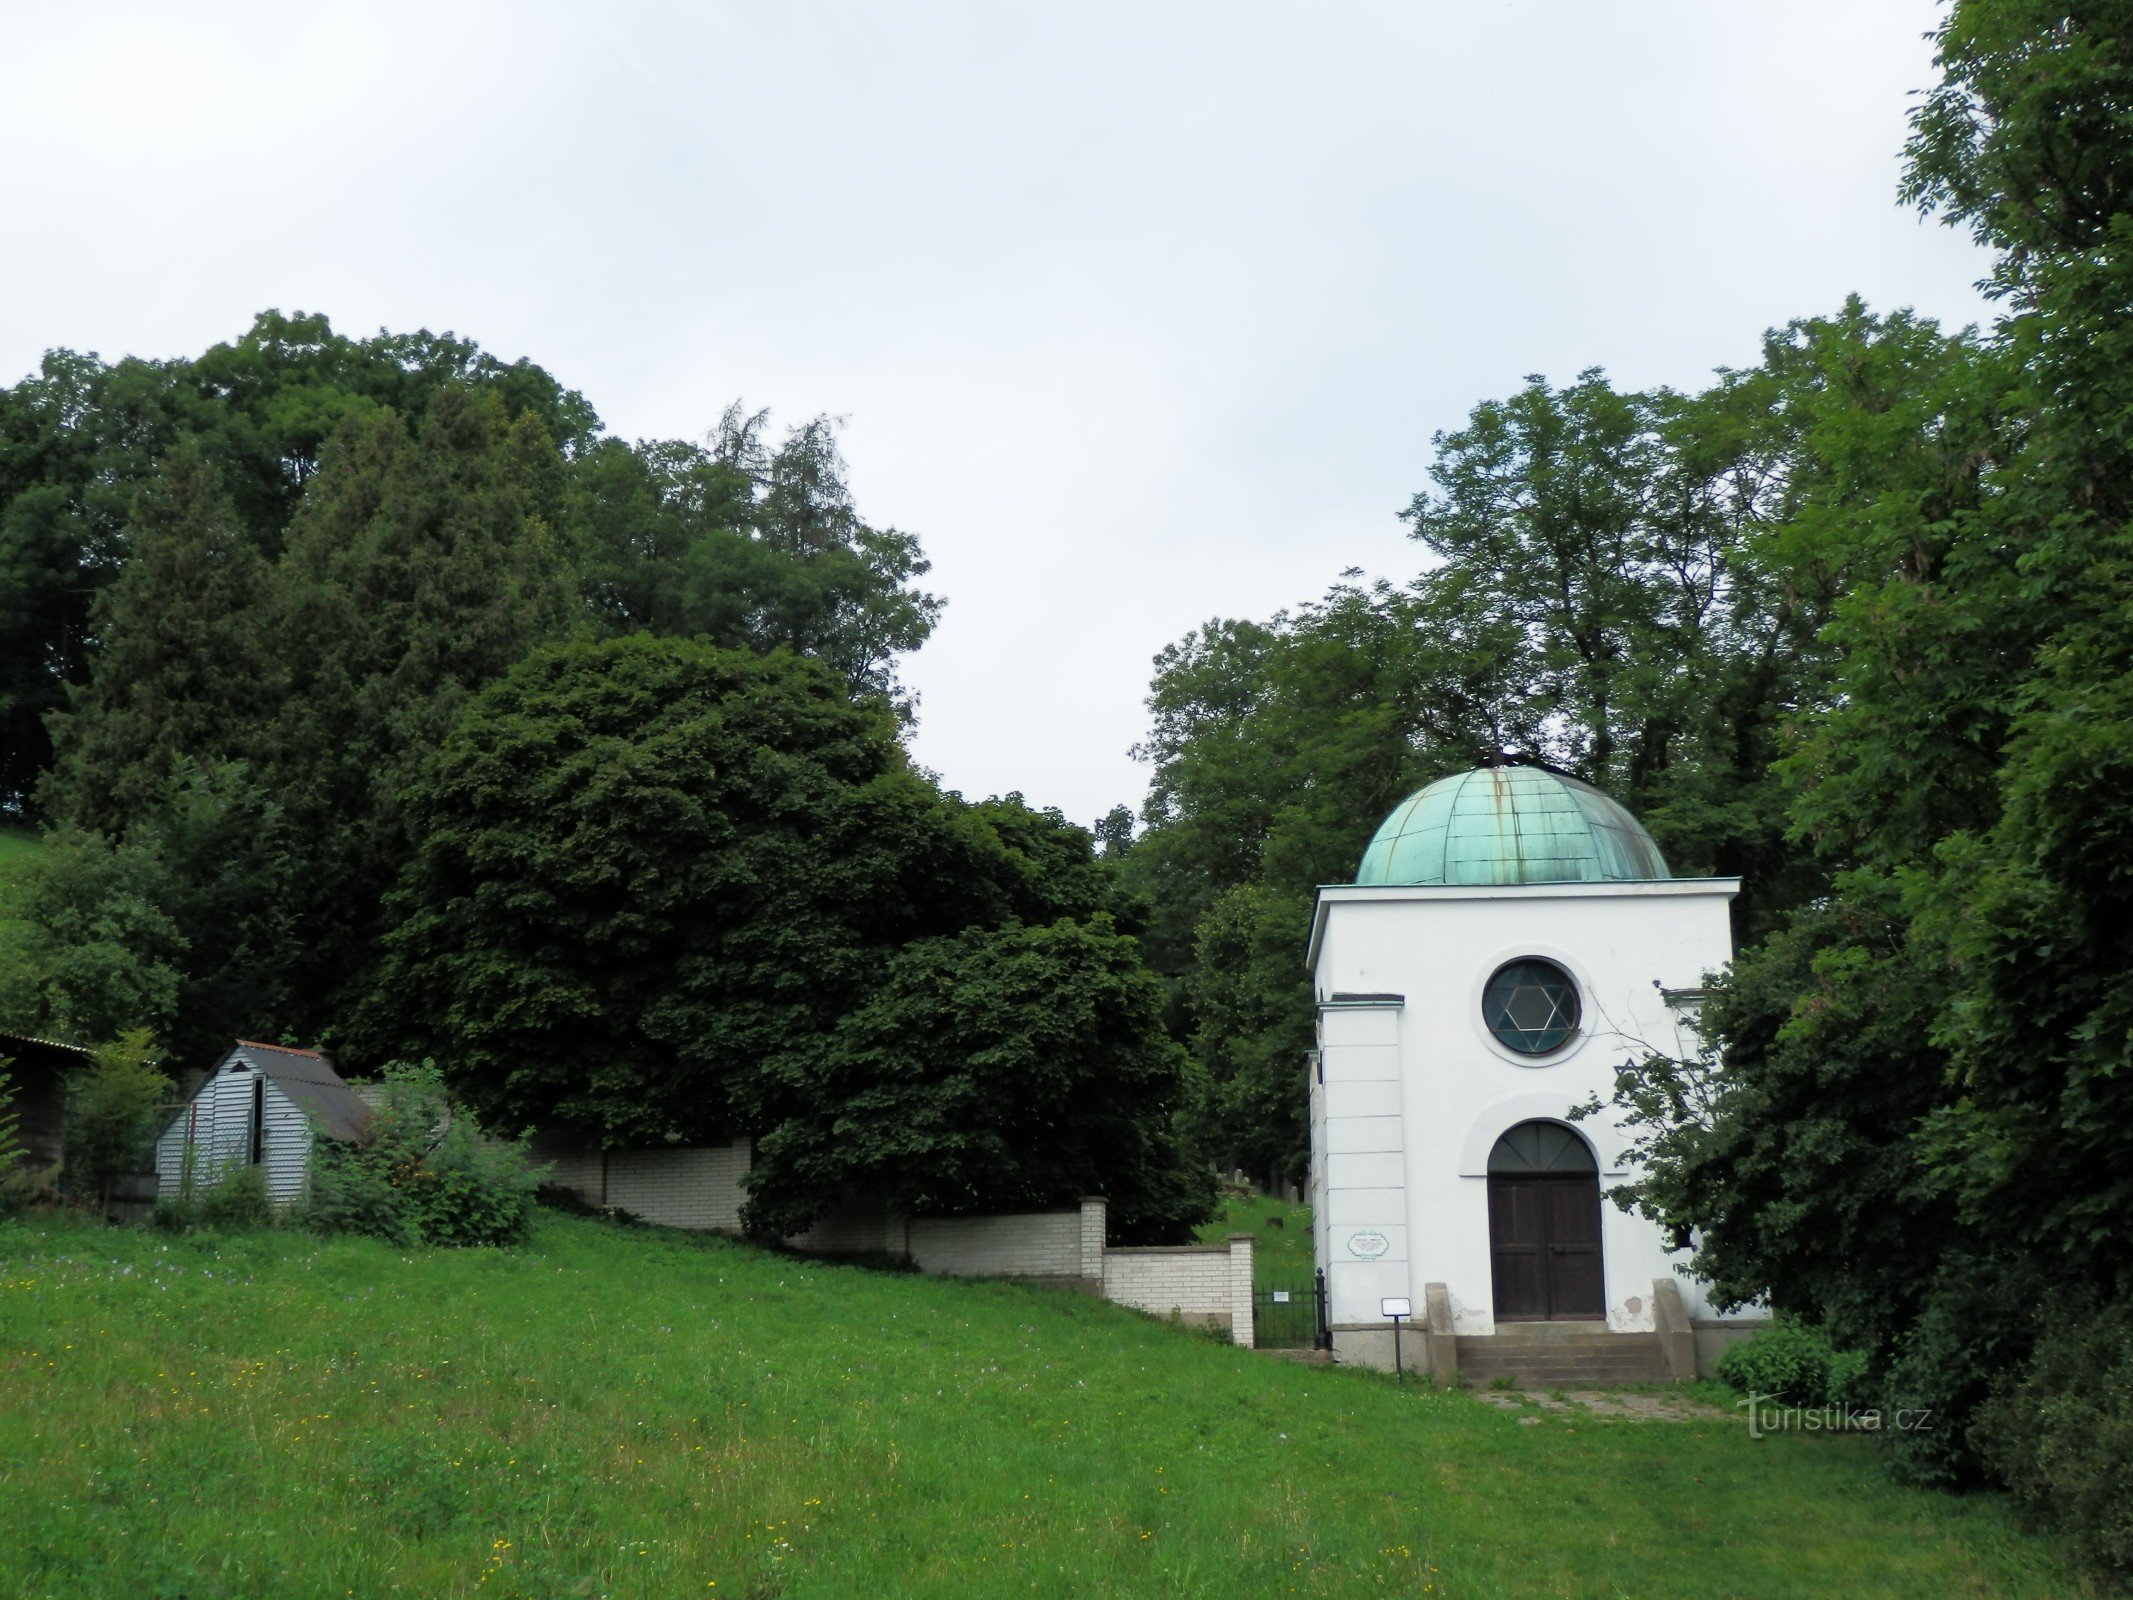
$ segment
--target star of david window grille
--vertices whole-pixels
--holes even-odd
[[[1506,964],[1491,977],[1483,996],[1484,1021],[1496,1038],[1511,1050],[1530,1055],[1547,1054],[1561,1047],[1576,1034],[1581,1012],[1577,987],[1568,974],[1552,963],[1536,958]]]

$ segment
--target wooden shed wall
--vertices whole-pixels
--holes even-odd
[[[210,1077],[164,1132],[157,1143],[156,1160],[160,1195],[174,1198],[181,1193],[186,1165],[185,1151],[189,1137],[193,1145],[192,1176],[196,1195],[230,1166],[249,1163],[253,1084],[263,1075],[242,1062],[235,1071],[225,1069]],[[268,1078],[264,1090],[263,1164],[266,1168],[269,1200],[277,1206],[291,1205],[303,1192],[314,1134],[304,1113]]]

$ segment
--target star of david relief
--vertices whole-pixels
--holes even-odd
[[[1575,1033],[1581,1011],[1576,986],[1566,973],[1551,963],[1536,959],[1507,964],[1492,978],[1484,994],[1484,1020],[1496,1038],[1510,1048],[1525,1054],[1543,1054],[1558,1048]]]

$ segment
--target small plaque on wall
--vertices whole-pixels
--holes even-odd
[[[1350,1234],[1346,1242],[1349,1253],[1360,1260],[1375,1260],[1385,1255],[1390,1248],[1390,1241],[1384,1233],[1374,1230],[1361,1230]]]

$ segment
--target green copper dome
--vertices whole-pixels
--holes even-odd
[[[1363,856],[1355,881],[1361,885],[1506,885],[1569,882],[1647,881],[1672,877],[1653,839],[1627,810],[1590,785],[1534,767],[1506,766],[1480,769],[1438,780],[1405,800],[1380,826]]]

